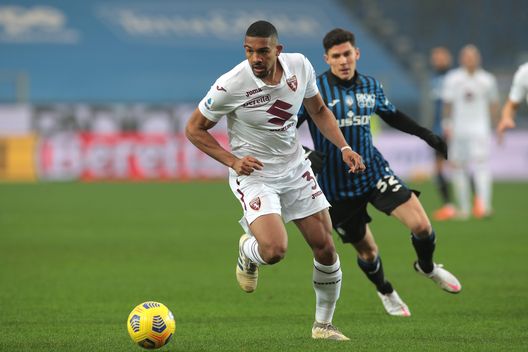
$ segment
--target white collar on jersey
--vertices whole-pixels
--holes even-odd
[[[261,88],[265,86],[276,87],[280,87],[285,84],[286,80],[285,76],[286,77],[290,78],[291,74],[291,73],[281,53],[278,57],[278,59],[283,69],[283,74],[281,78],[280,83],[274,86],[269,85],[267,84],[259,78],[254,75],[248,60],[246,60],[246,68],[253,79],[257,85],[258,88]]]

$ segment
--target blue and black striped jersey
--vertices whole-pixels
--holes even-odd
[[[370,118],[372,114],[386,112],[395,113],[397,108],[386,98],[381,84],[376,79],[356,72],[354,78],[349,81],[343,81],[328,71],[317,77],[317,84],[324,102],[337,118],[338,124],[342,132],[352,149],[361,155],[366,168],[365,173],[355,174],[348,173],[348,167],[342,160],[341,151],[323,136],[303,107],[299,113],[299,125],[306,120],[313,140],[315,150],[325,153],[325,159],[322,171],[318,176],[319,184],[329,201],[348,199],[364,195],[376,187],[377,182],[385,176],[393,174],[388,163],[373,145],[370,127]]]

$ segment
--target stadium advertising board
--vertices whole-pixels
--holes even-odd
[[[21,136],[0,136],[0,180],[17,181],[32,181],[36,180],[36,167],[34,158],[35,154],[36,137],[32,135],[23,135]]]
[[[48,180],[81,180],[85,181],[106,180],[128,180],[135,181],[142,180],[205,179],[223,178],[227,176],[227,169],[202,153],[189,143],[183,134],[148,134],[132,133],[110,134],[77,133],[79,134],[65,134],[42,138],[36,151],[38,163],[37,167],[40,178]],[[227,148],[227,135],[215,133],[215,137]]]
[[[19,110],[11,106],[5,108],[0,105],[0,180],[81,180],[85,181],[112,180],[132,181],[151,180],[215,179],[228,177],[226,167],[207,156],[192,145],[184,136],[184,128],[195,104],[162,105],[128,104],[90,105],[84,104],[55,104],[47,105],[22,106]],[[421,179],[430,177],[434,163],[432,150],[421,139],[395,131],[387,130],[374,136],[374,143],[389,161],[392,168],[401,176],[407,179]],[[496,145],[492,150],[491,168],[495,178],[506,180],[528,180],[528,134],[523,131],[510,131],[503,145]],[[211,131],[225,148],[229,148],[225,117]],[[312,145],[307,129],[304,125],[299,131],[301,142],[308,147]]]

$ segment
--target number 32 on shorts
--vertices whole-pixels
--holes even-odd
[[[376,186],[380,193],[385,193],[388,189],[392,192],[397,192],[402,186],[399,181],[395,176],[391,175],[386,175],[381,179],[377,182]]]

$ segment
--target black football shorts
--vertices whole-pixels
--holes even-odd
[[[369,202],[377,209],[389,215],[400,205],[410,199],[413,192],[419,197],[420,192],[410,189],[395,175],[386,176],[377,183],[377,187],[373,189],[365,195],[344,200],[334,201],[330,202],[332,206],[329,210],[334,228],[341,238],[344,243],[356,243],[363,239],[366,233],[366,224],[370,223],[372,220],[367,211],[367,206]]]

